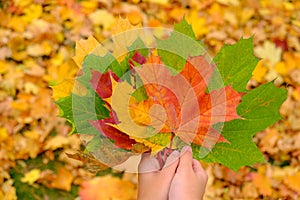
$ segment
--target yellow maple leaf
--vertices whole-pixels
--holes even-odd
[[[113,54],[118,60],[119,62],[123,60],[124,59],[127,52],[128,52],[127,47],[129,47],[139,36],[142,40],[144,38],[143,31],[143,30],[139,28],[143,27],[140,25],[142,24],[132,25],[128,19],[128,18],[122,19],[124,18],[119,17],[116,22],[113,29],[112,30],[113,48],[114,46]]]
[[[83,61],[85,56],[94,50],[100,43],[92,36],[91,36],[86,40],[82,40],[82,39],[76,42],[75,53],[75,57],[74,55],[73,59],[79,68],[81,68],[82,64]]]
[[[58,100],[61,98],[63,98],[68,96],[72,93],[71,92],[78,95],[85,96],[86,94],[86,88],[79,82],[73,79],[66,79],[59,84],[52,86],[51,86],[53,93],[52,97],[54,100]]]
[[[32,169],[32,170],[28,172],[24,175],[25,176],[21,178],[21,182],[25,183],[29,183],[27,184],[31,185],[36,181],[39,179],[41,171],[38,169]]]

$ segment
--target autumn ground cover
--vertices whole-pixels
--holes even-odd
[[[203,40],[212,55],[216,54],[224,44],[233,44],[242,37],[248,38],[253,35],[256,56],[262,58],[256,67],[248,87],[253,88],[275,79],[275,86],[287,88],[289,96],[280,110],[283,119],[265,130],[255,135],[254,140],[264,155],[266,163],[242,168],[235,172],[221,165],[203,163],[209,176],[205,199],[300,199],[300,104],[300,2],[280,0],[275,1],[267,0],[255,1],[219,0],[197,1],[154,0],[144,1],[134,0],[126,2],[103,0],[84,1],[66,0],[51,1],[45,0],[26,0],[22,1],[0,1],[0,9],[0,120],[0,199],[74,199],[79,197],[84,200],[93,199],[136,199],[136,175],[124,174],[109,169],[99,172],[99,163],[87,157],[81,159],[89,162],[89,166],[68,157],[66,153],[72,154],[84,149],[77,135],[68,135],[71,129],[68,123],[62,118],[58,117],[58,111],[53,99],[51,87],[67,79],[71,79],[76,75],[78,68],[72,59],[76,41],[88,38],[91,34],[100,42],[110,37],[117,19],[126,16],[133,25],[141,23],[145,26],[171,28],[185,16],[187,20],[192,26],[197,38]]]

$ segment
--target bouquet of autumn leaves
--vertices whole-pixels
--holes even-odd
[[[191,27],[184,18],[180,23],[176,24],[168,37],[162,36],[161,30],[151,30],[152,37],[143,29],[130,25],[126,19],[120,19],[112,39],[114,51],[110,51],[91,37],[86,41],[77,43],[75,61],[81,68],[76,78],[53,87],[54,93],[62,88],[68,92],[56,101],[62,117],[66,118],[73,126],[72,133],[78,133],[81,137],[86,146],[86,152],[90,153],[103,164],[112,167],[120,164],[132,156],[149,151],[163,163],[162,151],[166,155],[175,149],[179,149],[186,145],[191,145],[193,152],[193,157],[208,162],[217,162],[236,170],[243,166],[265,161],[262,155],[252,140],[253,135],[269,126],[281,118],[278,110],[286,97],[286,90],[274,86],[273,82],[267,83],[248,91],[246,86],[258,61],[253,52],[252,38],[239,40],[236,44],[223,46],[218,54],[211,60],[204,48],[204,44],[197,40]]]

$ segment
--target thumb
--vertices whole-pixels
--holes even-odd
[[[178,172],[182,171],[181,172],[185,171],[189,169],[192,169],[192,164],[193,160],[192,155],[192,150],[190,146],[185,146],[184,148],[183,146],[180,156],[180,158],[178,167],[177,172]]]
[[[166,160],[166,162],[162,170],[163,171],[168,171],[168,173],[174,174],[178,166],[180,154],[178,150],[177,152],[176,150],[174,151],[170,154]]]
[[[141,160],[138,167],[138,172],[141,173],[153,172],[158,171],[160,170],[160,166],[158,161],[155,157],[151,157],[150,153],[143,153],[142,156]]]

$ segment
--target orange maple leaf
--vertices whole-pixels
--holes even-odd
[[[239,118],[236,112],[236,108],[241,99],[241,94],[237,92],[230,86],[223,87],[223,88],[206,93],[208,83],[215,67],[207,61],[204,56],[198,56],[189,58],[183,70],[178,74],[174,76],[159,60],[154,59],[155,63],[151,63],[147,64],[142,67],[135,69],[141,78],[145,86],[149,99],[145,101],[162,106],[165,110],[167,117],[164,128],[159,132],[172,132],[188,143],[192,142],[210,149],[212,145],[218,142],[226,142],[226,139],[216,130],[211,126],[217,123]]]

